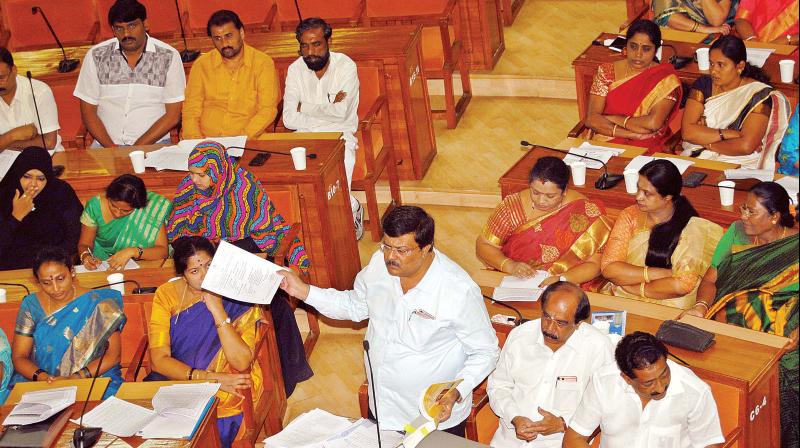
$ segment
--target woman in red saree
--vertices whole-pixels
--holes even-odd
[[[647,20],[636,20],[627,31],[626,59],[612,63],[599,65],[591,87],[587,114],[584,124],[589,130],[587,138],[647,148],[649,153],[667,150],[665,143],[673,135],[669,125],[671,119],[678,111],[682,93],[680,80],[671,64],[659,64],[655,57],[661,41],[660,29],[654,22]]]
[[[579,284],[588,282],[596,278],[600,271],[600,252],[608,238],[612,224],[601,204],[588,200],[580,193],[567,189],[569,169],[561,159],[554,157],[542,157],[536,162],[529,176],[530,189],[507,196],[494,211],[476,242],[476,254],[487,266],[518,277],[533,276],[536,270],[546,270],[552,275],[542,283],[546,285],[562,279]]]
[[[798,5],[798,0],[742,0],[738,7],[735,18],[735,28],[738,35],[745,41],[754,39],[758,41],[792,45],[798,45],[798,39],[800,12]]]

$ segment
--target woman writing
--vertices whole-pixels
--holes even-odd
[[[587,116],[584,124],[593,131],[588,137],[593,139],[608,140],[614,143],[633,145],[647,148],[652,152],[665,150],[665,142],[673,135],[668,123],[678,110],[682,95],[681,83],[672,64],[660,64],[656,59],[656,53],[661,45],[661,32],[656,24],[648,20],[637,20],[629,28],[626,35],[625,59],[612,63],[603,64],[599,66],[591,87]]]
[[[694,303],[696,289],[709,264],[714,249],[722,234],[721,226],[698,217],[697,212],[681,193],[681,174],[674,164],[666,160],[655,160],[648,163],[639,171],[638,190],[636,197],[637,205],[624,209],[616,221],[603,254],[601,266],[603,275],[609,282],[603,291],[612,294],[684,309],[690,308]]]
[[[696,32],[706,34],[719,34],[726,35],[730,33],[732,21],[737,9],[738,0],[653,0],[652,5],[655,16],[655,21],[659,26],[671,28],[682,31]]]
[[[129,260],[154,260],[163,259],[168,256],[168,245],[165,222],[171,206],[170,201],[155,192],[147,192],[143,180],[133,175],[125,174],[116,178],[107,186],[105,194],[96,196],[89,200],[81,217],[82,228],[78,248],[81,261],[88,269],[95,270],[102,260],[106,260],[112,269],[122,269]]]
[[[746,201],[740,208],[741,220],[733,223],[719,242],[709,268],[703,278],[697,293],[697,303],[686,314],[715,319],[754,330],[791,338],[791,345],[780,361],[781,437],[783,447],[796,447],[798,443],[798,412],[797,401],[800,382],[798,378],[798,292],[798,230],[794,228],[795,220],[789,210],[790,197],[782,187],[774,182],[762,182],[750,189]]]
[[[536,270],[546,270],[552,275],[544,281],[545,285],[558,281],[560,277],[577,284],[589,282],[599,275],[600,251],[608,239],[611,225],[601,205],[588,200],[580,193],[567,189],[570,170],[561,159],[554,157],[542,157],[536,162],[529,175],[530,190],[508,195],[490,217],[476,243],[476,254],[486,265],[511,275],[526,277],[533,276]]]
[[[203,290],[201,286],[216,250],[211,242],[201,237],[185,237],[176,241],[173,257],[176,272],[180,278],[161,285],[155,293],[149,326],[150,356],[153,372],[144,380],[211,380],[221,382],[220,402],[217,408],[219,430],[223,446],[230,447],[242,423],[242,389],[251,389],[253,401],[257,401],[263,389],[262,372],[257,362],[253,363],[255,346],[259,338],[257,324],[262,318],[263,308],[234,301]]]
[[[742,40],[733,36],[726,36],[714,42],[710,51],[711,75],[699,77],[690,90],[682,120],[683,150],[682,155],[740,164],[742,168],[752,168],[770,170],[775,170],[775,154],[788,125],[790,109],[789,102],[781,92],[771,87],[762,71],[746,62],[746,48]]]
[[[47,151],[38,147],[29,147],[21,152],[0,184],[0,270],[31,268],[36,255],[43,247],[56,246],[63,248],[69,255],[74,255],[80,233],[80,225],[79,221],[83,206],[71,186],[54,175],[51,157]]]
[[[62,248],[43,248],[35,258],[33,272],[41,291],[26,296],[20,305],[12,345],[12,359],[16,372],[11,380],[12,384],[25,381],[49,381],[72,378],[88,378],[93,376],[97,370],[101,355],[105,352],[99,370],[99,375],[111,379],[104,397],[114,395],[122,382],[120,366],[120,333],[126,321],[121,294],[117,291],[109,289],[89,290],[77,284],[70,256]]]

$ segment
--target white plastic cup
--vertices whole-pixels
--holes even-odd
[[[791,83],[794,72],[795,61],[791,59],[785,59],[780,61],[779,62],[780,74],[780,78],[782,83]]]
[[[290,150],[290,152],[294,166],[296,170],[306,170],[306,147],[295,147]]]
[[[702,71],[706,71],[710,69],[709,48],[705,47],[706,48],[699,48],[696,50],[696,54],[698,66],[698,69]]]
[[[587,166],[585,162],[577,161],[570,164],[571,171],[573,184],[576,186],[582,186],[585,184],[586,176],[586,172]]]
[[[611,325],[609,321],[601,320],[597,320],[599,321],[595,321],[592,325],[593,326],[606,336],[610,333],[610,325]]]
[[[122,282],[124,279],[124,275],[121,273],[114,273],[107,276],[107,283],[111,284],[112,283]],[[110,286],[110,288],[118,291],[124,295],[125,293],[124,283],[121,283]]]
[[[721,205],[725,207],[733,205],[734,201],[734,192],[735,182],[729,180],[725,180],[718,183],[720,195],[720,199]]]
[[[135,150],[131,152],[130,151],[129,156],[135,173],[140,174],[145,171],[145,155],[144,151],[139,150]]]
[[[626,192],[630,194],[636,194],[638,190],[638,182],[639,174],[638,170],[632,169],[627,169],[623,171],[625,182]]]
[[[0,303],[6,303],[7,299],[6,294],[6,290],[4,289],[0,289]]]
[[[662,59],[662,54],[663,46],[659,46],[658,50],[656,52],[656,58],[660,61],[658,62],[663,62]]]

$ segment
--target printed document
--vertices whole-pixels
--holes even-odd
[[[23,394],[19,402],[12,410],[3,422],[2,426],[17,425],[24,425],[41,422],[72,405],[76,399],[77,386],[66,387],[28,392]]]
[[[79,274],[84,273],[98,272],[102,272],[110,270],[110,266],[106,260],[105,260],[100,263],[96,270],[91,270],[83,265],[75,265],[75,272]],[[132,259],[129,259],[123,268],[125,270],[139,269],[140,267],[138,263]]]
[[[243,302],[258,304],[270,304],[278,288],[283,277],[276,273],[284,268],[237,247],[223,240],[218,247],[209,269],[202,283],[202,288],[231,299]]]
[[[563,160],[565,164],[569,165],[574,162],[580,161],[586,163],[588,169],[601,169],[603,165],[599,162],[577,156],[580,155],[600,160],[607,164],[612,157],[624,153],[623,149],[608,147],[597,146],[593,145],[588,142],[584,142],[578,147],[570,148],[569,153]]]
[[[625,170],[635,170],[638,172],[643,166],[651,161],[658,159],[663,159],[672,162],[679,170],[682,175],[693,163],[695,162],[678,158],[664,157],[658,157],[644,156],[640,155],[633,158],[626,167]]]
[[[498,301],[524,301],[533,302],[538,301],[544,288],[541,287],[541,283],[550,276],[550,272],[539,270],[531,278],[522,278],[508,275],[504,276],[499,286],[494,289],[493,300]]]

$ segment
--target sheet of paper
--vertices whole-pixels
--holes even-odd
[[[339,434],[352,426],[351,422],[346,418],[334,415],[321,409],[314,409],[297,417],[291,422],[279,433],[264,439],[265,448],[290,448],[309,447],[322,448],[325,441]]]
[[[148,439],[170,438],[175,439],[189,438],[197,425],[212,398],[220,388],[220,383],[197,383],[195,384],[178,384],[161,387],[153,398],[152,403],[157,415],[142,428],[138,433],[141,437]]]
[[[244,147],[248,136],[235,136],[233,137],[211,137],[200,139],[195,139],[181,140],[178,144],[178,146],[184,149],[188,149],[190,152],[198,143],[205,141],[213,141],[218,143],[227,148],[232,146],[237,147]],[[227,155],[234,157],[242,157],[244,149],[232,149],[227,151]]]
[[[774,170],[769,170],[749,169],[741,168],[739,169],[728,169],[724,170],[726,178],[730,180],[751,179],[757,179],[763,181],[772,181],[774,178]]]
[[[538,288],[544,280],[550,276],[549,272],[541,270],[537,270],[534,276],[528,278],[524,278],[508,275],[504,276],[500,284],[500,287],[509,288],[527,288],[531,289]]]
[[[789,176],[785,176],[775,181],[780,185],[784,187],[789,195],[793,203],[797,206],[798,197],[798,193],[800,190],[800,179],[797,177]]]
[[[78,273],[103,272],[110,269],[108,262],[104,260],[100,264],[97,269],[93,270],[88,269],[83,265],[75,265],[75,272]],[[129,259],[123,268],[125,270],[139,269],[141,267],[133,259]]]
[[[12,410],[1,425],[23,425],[35,423],[45,420],[71,405],[75,402],[77,386],[66,387],[29,392],[22,395],[20,401]]]
[[[682,175],[694,162],[692,161],[677,158],[665,157],[659,157],[659,158],[648,156],[644,156],[640,155],[633,158],[626,167],[625,170],[634,170],[638,171],[646,164],[653,160],[662,159],[672,162],[679,170]]]
[[[145,158],[145,166],[154,168],[159,171],[167,169],[179,171],[188,171],[188,158],[192,148],[187,149],[176,145],[172,145],[161,148],[157,150],[146,153]]]
[[[129,437],[133,436],[156,417],[156,412],[138,405],[111,396],[93,409],[85,414],[83,420],[84,425],[88,427],[100,427],[105,432],[120,437]],[[72,419],[72,423],[79,423],[77,419]]]
[[[202,288],[232,299],[239,301],[257,304],[269,304],[278,288],[283,277],[276,273],[285,269],[277,265],[222,240],[219,246],[209,269],[202,284]]]
[[[376,425],[369,420],[361,419],[355,423],[348,429],[332,440],[325,441],[323,444],[324,448],[378,448]],[[395,431],[381,431],[381,447],[393,448],[400,446],[403,440],[403,434]]]
[[[7,149],[0,152],[0,180],[2,180],[20,153],[20,151]]]
[[[776,49],[760,48],[746,48],[747,57],[747,61],[752,65],[762,68],[769,57]]]
[[[589,157],[594,159],[598,159],[607,164],[612,157],[622,154],[624,150],[616,148],[597,146],[591,144],[587,142],[583,142],[579,147],[570,148],[569,153],[563,160],[568,165],[572,163],[572,162],[581,161],[587,164],[587,168],[594,169],[601,169],[603,165],[599,162],[580,157],[581,156]]]

